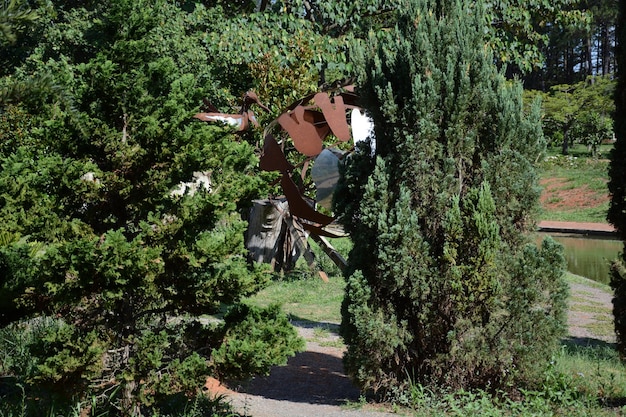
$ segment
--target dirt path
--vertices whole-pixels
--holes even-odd
[[[584,282],[570,284],[570,290],[568,324],[570,338],[581,344],[592,344],[600,342],[611,343],[615,343],[615,336],[613,328],[612,301],[612,293],[608,290],[598,287],[592,281]]]
[[[257,378],[242,386],[230,386],[216,385],[218,381],[212,381],[212,386],[208,388],[214,393],[225,394],[233,406],[234,410],[247,416],[261,417],[397,417],[401,415],[384,411],[382,408],[377,409],[361,401],[359,391],[344,373],[342,359],[344,349],[337,331],[338,325],[325,323],[320,327],[314,327],[301,322],[294,322],[299,334],[307,341],[306,350],[291,358],[286,366],[273,368],[269,376]]]
[[[246,416],[257,417],[397,417],[402,414],[395,414],[381,408],[377,409],[361,401],[359,392],[344,373],[342,363],[343,347],[337,332],[337,325],[326,323],[316,327],[300,322],[294,323],[300,334],[307,342],[306,351],[291,358],[286,366],[273,368],[269,376],[255,379],[245,385],[224,387],[215,381],[209,381],[209,388],[212,393],[226,395],[236,411]],[[570,286],[570,297],[568,323],[569,329],[569,340],[582,345],[614,343],[614,335],[612,330],[611,293],[589,280],[581,279]]]

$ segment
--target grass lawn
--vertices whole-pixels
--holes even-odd
[[[251,298],[250,302],[259,306],[266,306],[273,303],[281,304],[284,311],[289,315],[292,320],[325,323],[339,323],[341,319],[340,310],[345,284],[343,278],[336,276],[331,276],[328,282],[324,282],[316,276],[298,280],[282,280],[274,282],[268,287]]]
[[[603,145],[601,152],[602,159],[585,157],[579,146],[572,149],[569,156],[565,156],[551,152],[539,165],[539,172],[541,184],[543,188],[541,202],[542,208],[540,216],[540,220],[587,222],[606,222],[606,215],[609,204],[609,194],[607,186],[608,178],[608,166],[609,162],[606,158],[612,145]]]
[[[411,416],[596,416],[617,416],[626,414],[626,408],[621,407],[626,403],[626,374],[613,345],[600,339],[612,335],[612,326],[602,325],[602,317],[611,317],[611,305],[602,305],[584,299],[584,290],[571,295],[570,310],[597,315],[599,326],[589,328],[599,339],[590,339],[585,343],[564,339],[561,348],[555,352],[549,368],[545,372],[546,381],[540,391],[523,391],[524,401],[516,401],[495,397],[484,392],[467,392],[435,393],[420,385],[412,387],[403,404],[390,405],[402,415]],[[341,319],[341,302],[345,285],[342,277],[338,274],[331,274],[329,282],[325,283],[315,276],[306,274],[305,269],[299,269],[297,275],[300,279],[281,278],[275,281],[267,288],[248,301],[259,306],[278,302],[293,321],[310,323],[322,332],[329,332],[329,323],[339,323]],[[572,285],[582,286],[610,294],[609,286],[568,273],[566,279]],[[365,404],[351,404],[350,407],[359,407]]]

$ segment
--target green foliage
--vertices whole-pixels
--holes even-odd
[[[413,384],[410,391],[412,395],[408,398],[407,405],[422,415],[453,415],[464,416],[469,415],[484,416],[546,416],[561,415],[584,416],[612,416],[620,412],[612,404],[624,391],[624,381],[615,378],[620,374],[620,367],[613,349],[608,346],[580,346],[573,344],[565,344],[555,353],[543,374],[540,389],[522,389],[523,399],[516,400],[500,393],[495,395],[481,390],[473,391],[462,390],[455,392],[438,392],[418,384]]]
[[[609,175],[609,182],[608,187],[611,194],[611,201],[607,217],[608,221],[614,225],[622,241],[626,244],[626,119],[626,80],[623,75],[623,71],[626,61],[626,51],[624,47],[626,40],[626,7],[625,3],[620,3],[620,11],[616,28],[618,41],[617,58],[620,70],[614,97],[615,103],[615,114],[614,118],[616,142],[610,156]],[[622,361],[626,361],[626,245],[625,249],[612,264],[611,286],[614,292],[613,312],[614,316],[618,350]]]
[[[252,144],[259,140],[258,130],[237,137],[227,128],[192,121],[204,97],[231,98],[240,94],[238,80],[230,79],[220,71],[232,61],[232,52],[205,41],[221,35],[213,31],[231,26],[221,8],[209,9],[198,4],[186,10],[169,1],[145,2],[114,0],[101,3],[58,3],[40,11],[51,23],[38,28],[42,35],[23,60],[14,63],[14,72],[0,80],[0,90],[6,86],[7,99],[0,102],[0,271],[0,326],[18,326],[41,317],[55,317],[57,322],[25,347],[34,364],[25,374],[21,359],[1,371],[17,378],[30,390],[46,387],[67,398],[82,400],[96,396],[132,415],[155,409],[175,393],[194,394],[211,371],[214,351],[219,359],[221,375],[231,371],[243,376],[266,371],[302,347],[288,321],[274,308],[260,310],[234,306],[238,319],[228,318],[224,326],[202,324],[196,317],[212,314],[219,323],[223,309],[260,290],[270,278],[265,268],[249,264],[243,238],[246,224],[241,215],[255,198],[265,195],[268,188],[263,176],[257,173],[258,156]],[[180,196],[170,193],[181,182],[191,181],[195,172],[206,173],[212,185]],[[240,358],[226,354],[229,348],[247,345],[245,362],[229,363]],[[262,344],[247,339],[253,332],[240,329],[257,329],[264,334]],[[301,74],[314,80],[312,67],[303,65]]]
[[[528,243],[527,233],[534,230],[539,192],[533,162],[541,156],[544,146],[537,105],[528,116],[524,115],[520,85],[509,83],[498,73],[484,47],[484,14],[480,4],[470,8],[460,2],[405,1],[399,10],[396,29],[371,38],[364,49],[353,52],[359,56],[361,95],[376,124],[376,157],[371,157],[367,146],[346,160],[336,206],[355,243],[349,259],[346,294],[342,310],[342,332],[348,347],[345,359],[346,369],[363,388],[374,390],[406,390],[410,374],[419,384],[512,391],[517,383],[532,385],[564,331],[564,316],[567,287],[563,280],[564,261],[560,245],[548,239],[540,248]]]
[[[323,36],[312,22],[297,17],[292,14],[272,14],[244,15],[234,19],[217,22],[212,32],[208,34],[204,40],[205,45],[221,55],[222,59],[216,63],[219,72],[223,75],[221,81],[227,81],[242,92],[248,89],[253,88],[265,104],[275,111],[281,111],[294,101],[316,90],[321,82],[320,73],[330,81],[347,77],[350,73],[351,65],[346,57],[345,48],[346,41]],[[257,113],[261,125],[269,123],[270,118]]]
[[[26,2],[15,0],[11,0],[7,1],[3,1],[0,5],[0,47],[7,44],[16,42],[17,32],[24,29],[24,27],[33,22],[39,18],[37,12],[26,7]]]
[[[224,335],[225,343],[212,353],[212,361],[218,375],[225,375],[240,379],[246,379],[256,374],[268,374],[271,366],[275,364],[276,358],[281,356],[285,359],[281,364],[287,364],[284,354],[293,355],[304,348],[304,341],[298,337],[296,331],[289,324],[289,320],[285,314],[281,313],[278,305],[272,305],[266,309],[240,304],[228,312],[224,318]]]
[[[615,87],[615,82],[612,77],[591,77],[587,80],[573,85],[558,85],[551,87],[548,93],[525,92],[527,98],[542,96],[542,108],[544,116],[542,120],[544,131],[551,145],[562,146],[562,151],[564,155],[568,154],[570,146],[577,143],[583,144],[587,146],[591,155],[596,157],[602,141],[613,139],[613,123],[612,119],[615,108],[612,98]]]
[[[624,264],[623,254],[621,259],[613,260],[612,264],[610,285],[614,292],[613,307],[614,323],[617,340],[617,350],[619,351],[622,362],[626,362],[626,268]]]
[[[89,332],[82,332],[74,326],[60,323],[46,328],[41,338],[33,343],[30,349],[34,357],[39,357],[43,358],[37,365],[32,377],[35,381],[40,380],[51,384],[52,389],[56,384],[63,385],[63,390],[70,389],[84,389],[89,382],[102,371],[102,356],[106,346],[97,336],[96,329]]]
[[[279,2],[275,7],[318,24],[321,30],[334,38],[345,36],[365,37],[370,30],[375,31],[393,24],[393,10],[401,3],[394,1],[369,0],[356,2],[341,0],[329,2],[325,1],[288,0]]]
[[[551,31],[561,31],[565,29],[587,29],[591,19],[590,11],[580,6],[577,0],[561,0],[548,2],[544,0],[523,1],[517,0],[508,0],[490,4],[484,15],[484,24],[488,34],[486,41],[493,50],[496,62],[501,66],[510,66],[516,73],[527,74],[542,67],[546,59],[544,55],[550,39]],[[402,6],[402,1],[384,1],[376,0],[358,1],[285,0],[274,3],[273,10],[288,13],[315,23],[321,31],[334,39],[367,39],[369,32],[377,32],[389,30],[395,23],[393,11]]]
[[[505,65],[511,65],[515,67],[523,74],[527,74],[534,69],[540,68],[545,61],[545,51],[550,39],[551,31],[559,31],[586,28],[591,18],[589,11],[584,8],[578,6],[579,0],[563,0],[547,2],[542,0],[530,1],[511,0],[496,3],[487,9],[488,22],[492,25],[493,36],[490,38],[496,60]]]

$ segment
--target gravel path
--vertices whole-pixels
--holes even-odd
[[[598,288],[592,284],[588,285],[584,283],[574,283],[570,285],[570,295],[568,321],[568,326],[570,338],[579,344],[600,343],[615,343],[616,339],[613,329],[612,300],[613,294],[606,290]]]
[[[317,322],[316,327],[297,321],[295,325],[299,333],[307,342],[305,351],[298,354],[289,360],[287,365],[273,368],[269,376],[256,378],[244,385],[224,387],[213,381],[209,389],[213,393],[226,394],[236,412],[249,416],[256,417],[397,417],[402,414],[391,413],[362,402],[359,391],[344,373],[342,359],[344,349],[338,336],[336,324],[324,323],[321,328]]]
[[[359,391],[344,373],[342,359],[344,349],[337,331],[337,325],[330,323],[314,323],[294,322],[300,334],[307,342],[306,351],[298,354],[289,360],[286,366],[273,368],[269,376],[257,378],[241,386],[224,386],[215,380],[208,380],[207,387],[213,395],[225,394],[232,405],[235,411],[243,415],[254,417],[395,417],[403,416],[382,408],[378,409],[361,401]],[[584,279],[571,285],[568,320],[569,340],[584,345],[614,343],[615,337],[612,328],[612,293]]]

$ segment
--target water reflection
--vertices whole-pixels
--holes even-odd
[[[576,235],[558,234],[550,234],[550,236],[563,245],[569,272],[583,276],[605,284],[609,284],[609,279],[610,262],[617,257],[622,250],[622,241],[606,238]],[[538,233],[538,243],[548,234],[544,233]]]

